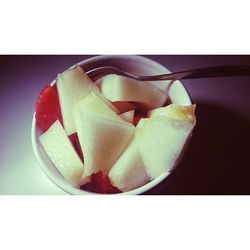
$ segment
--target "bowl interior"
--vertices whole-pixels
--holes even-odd
[[[158,63],[145,57],[132,55],[128,56],[100,56],[94,57],[78,63],[86,72],[94,68],[102,66],[116,66],[135,74],[142,75],[149,75],[169,73],[169,69]],[[75,188],[66,182],[63,177],[56,168],[47,155],[40,144],[38,139],[40,134],[36,127],[35,113],[34,113],[32,124],[32,129],[31,133],[33,149],[36,156],[40,164],[42,169],[51,181],[52,181],[60,188],[66,192],[70,194],[97,194]],[[190,105],[191,101],[188,93],[180,81],[161,81],[157,82],[150,82],[154,85],[163,90],[168,92],[171,102],[175,104],[184,105]],[[164,180],[170,173],[164,173],[152,181],[143,186],[138,188],[121,194],[139,194],[143,193],[152,188]],[[176,162],[179,162],[183,156],[183,154],[181,154]],[[187,142],[183,151],[187,148],[188,144]],[[52,83],[52,85],[56,83],[55,79]],[[75,65],[71,66],[74,67]]]

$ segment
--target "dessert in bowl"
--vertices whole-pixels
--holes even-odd
[[[35,154],[42,168],[47,175],[58,187],[71,194],[119,193],[128,194],[141,194],[154,187],[165,179],[182,158],[195,124],[195,105],[192,105],[188,93],[180,81],[173,81],[143,82],[116,75],[108,75],[94,82],[85,73],[94,68],[102,66],[115,66],[137,75],[151,75],[162,74],[170,72],[167,68],[147,58],[139,56],[97,56],[79,63],[58,75],[57,79],[44,89],[38,99],[32,125],[32,142]]]

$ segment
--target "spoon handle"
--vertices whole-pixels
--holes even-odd
[[[141,80],[163,80],[182,79],[186,79],[207,78],[217,77],[234,76],[250,76],[250,65],[225,65],[223,66],[217,66],[202,68],[195,69],[178,72],[169,74],[155,76],[155,78],[151,76],[152,77],[149,76],[141,77]]]
[[[201,78],[216,77],[235,76],[250,76],[250,66],[246,65],[226,65],[222,66],[218,66],[203,68],[189,71],[189,75],[184,76],[182,79],[190,79]],[[186,72],[182,72],[183,74]],[[186,73],[188,72],[187,70]]]
[[[135,75],[116,67],[110,66],[105,66],[93,69],[87,72],[88,76],[92,79],[98,80],[97,79],[108,74],[113,74],[122,75],[134,79],[144,81],[151,81],[168,80],[185,79],[208,78],[216,77],[235,76],[250,76],[250,65],[225,65],[221,66],[215,66],[203,68],[194,69],[165,74],[160,75],[148,76],[141,76]]]

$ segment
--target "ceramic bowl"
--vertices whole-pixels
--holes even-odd
[[[96,67],[105,66],[116,66],[120,68],[139,75],[154,75],[167,73],[171,72],[166,67],[152,60],[145,57],[132,55],[127,55],[117,56],[113,55],[111,56],[96,56],[78,63],[84,70],[86,72]],[[35,113],[33,117],[31,135],[34,152],[39,162],[42,169],[51,181],[55,183],[60,188],[69,194],[79,195],[86,194],[97,194],[75,188],[65,181],[62,175],[58,171],[54,165],[50,160],[39,142],[38,138],[40,134],[36,126]],[[165,91],[168,91],[171,102],[175,104],[184,105],[190,105],[191,101],[188,92],[180,81],[163,81],[159,82],[151,82],[155,85]],[[141,194],[149,190],[165,180],[170,173],[169,172],[160,175],[155,179],[145,185],[131,191],[122,193],[120,194]],[[176,167],[183,157],[183,153],[177,158]],[[182,152],[186,151],[189,143],[186,143]],[[50,84],[52,85],[57,84],[55,80]],[[71,68],[75,66],[74,64]]]

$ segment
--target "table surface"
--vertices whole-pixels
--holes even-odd
[[[249,159],[250,125],[250,77],[225,77],[218,78],[187,80],[183,81],[193,101],[197,106],[197,125],[189,148],[183,160],[177,170],[170,175],[165,181],[146,194],[250,194],[250,163]],[[0,148],[0,194],[31,195],[61,195],[66,194],[49,180],[41,170],[32,150],[30,132],[35,100],[43,86],[51,82],[58,73],[76,63],[93,56],[73,55],[61,56],[45,55],[23,56],[0,56],[0,82],[1,86],[0,97],[0,112],[1,116],[0,129],[1,133]],[[250,56],[174,55],[146,55],[150,58],[164,65],[173,71],[209,66],[229,64],[245,64],[250,65]]]

